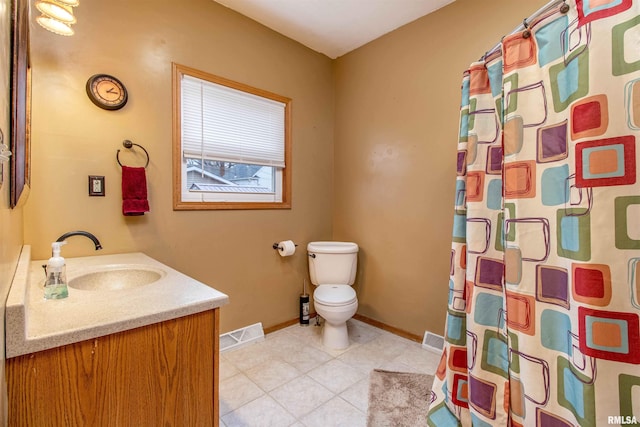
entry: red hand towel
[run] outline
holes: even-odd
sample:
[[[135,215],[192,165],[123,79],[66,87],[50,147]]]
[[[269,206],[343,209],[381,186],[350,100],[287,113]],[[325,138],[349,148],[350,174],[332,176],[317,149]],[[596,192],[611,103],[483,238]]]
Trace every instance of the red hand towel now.
[[[123,215],[130,216],[142,215],[149,210],[149,204],[147,198],[147,189],[145,168],[141,167],[132,167],[122,166],[122,186],[123,208]]]

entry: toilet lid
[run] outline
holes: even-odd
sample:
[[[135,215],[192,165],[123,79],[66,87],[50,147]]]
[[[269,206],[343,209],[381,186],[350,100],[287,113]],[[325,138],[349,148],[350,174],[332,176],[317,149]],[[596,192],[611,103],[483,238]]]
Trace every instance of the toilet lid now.
[[[313,292],[314,300],[324,305],[337,306],[350,304],[356,300],[356,292],[350,285],[321,285]]]

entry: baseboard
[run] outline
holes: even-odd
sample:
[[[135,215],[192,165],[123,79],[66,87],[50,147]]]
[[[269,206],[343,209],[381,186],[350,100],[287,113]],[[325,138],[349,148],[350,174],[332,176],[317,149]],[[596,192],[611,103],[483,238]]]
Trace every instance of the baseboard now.
[[[269,333],[272,333],[285,328],[299,323],[299,318],[296,318],[291,320],[274,325],[264,329],[264,331],[265,335]],[[310,325],[314,324],[312,323],[311,319],[315,319],[316,313],[311,313],[310,315]]]
[[[422,344],[423,337],[416,335],[395,327],[380,322],[359,314],[355,314],[353,318],[399,336]],[[269,334],[293,325],[299,323],[299,319],[297,318],[269,327],[264,328],[264,335]],[[317,313],[311,313],[310,318],[311,319],[315,317]],[[311,320],[309,324],[313,324]]]
[[[264,331],[265,335],[271,333],[275,332],[298,323],[300,319],[296,318],[282,323],[276,324],[276,325],[265,328],[264,327]]]
[[[422,337],[408,332],[367,317],[356,313],[353,317],[355,319],[371,325],[386,331],[410,340],[422,343]]]

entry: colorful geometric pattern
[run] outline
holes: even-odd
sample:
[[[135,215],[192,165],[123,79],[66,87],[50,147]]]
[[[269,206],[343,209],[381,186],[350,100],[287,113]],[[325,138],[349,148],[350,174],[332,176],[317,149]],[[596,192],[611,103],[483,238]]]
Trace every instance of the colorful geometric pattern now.
[[[463,77],[455,203],[445,347],[433,387],[436,396],[427,419],[428,426],[524,426],[547,427],[601,426],[640,418],[640,3],[629,0],[567,0],[569,11],[562,14],[560,6],[529,23],[530,34],[520,32],[503,38],[501,54],[473,64]]]

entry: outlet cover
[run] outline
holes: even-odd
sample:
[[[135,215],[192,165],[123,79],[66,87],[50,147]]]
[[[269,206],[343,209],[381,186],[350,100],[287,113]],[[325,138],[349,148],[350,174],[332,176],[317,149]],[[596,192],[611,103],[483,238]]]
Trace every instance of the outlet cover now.
[[[105,176],[88,176],[88,188],[89,196],[105,196]]]

